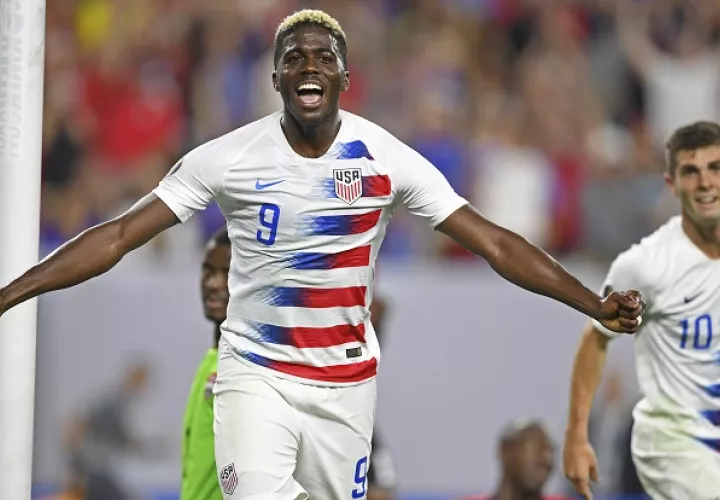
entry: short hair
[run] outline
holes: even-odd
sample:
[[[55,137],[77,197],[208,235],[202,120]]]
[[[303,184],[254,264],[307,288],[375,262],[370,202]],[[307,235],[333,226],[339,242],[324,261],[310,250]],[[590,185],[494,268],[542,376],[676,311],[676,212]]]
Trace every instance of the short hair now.
[[[305,25],[315,25],[320,26],[328,30],[337,43],[339,52],[340,58],[344,66],[347,67],[347,41],[345,33],[337,20],[322,10],[305,9],[296,12],[282,20],[276,31],[274,42],[274,67],[277,68],[279,59],[281,55],[280,51],[285,39],[299,27]]]
[[[503,427],[500,433],[498,443],[501,449],[518,442],[527,429],[539,429],[549,435],[550,434],[545,423],[540,418],[520,417],[507,422]]]
[[[212,236],[208,242],[208,246],[224,246],[226,245],[230,247],[231,243],[228,232],[226,228],[221,228]]]
[[[666,144],[666,160],[668,168],[670,174],[674,176],[677,165],[677,153],[681,151],[691,151],[712,146],[720,146],[720,124],[708,121],[698,121],[682,127],[673,132]]]

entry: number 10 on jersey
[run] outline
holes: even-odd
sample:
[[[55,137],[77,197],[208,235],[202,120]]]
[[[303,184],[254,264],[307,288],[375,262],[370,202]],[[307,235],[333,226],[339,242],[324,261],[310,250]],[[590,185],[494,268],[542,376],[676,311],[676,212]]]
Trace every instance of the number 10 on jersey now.
[[[280,208],[278,205],[270,203],[265,203],[260,207],[259,214],[259,223],[262,227],[257,230],[256,239],[261,243],[268,246],[272,246],[275,242],[277,233],[280,215]]]
[[[713,334],[712,318],[708,313],[695,318],[693,322],[689,319],[680,320],[681,334],[680,348],[685,349],[691,347],[697,350],[708,350],[712,344]],[[689,340],[692,336],[692,341]]]

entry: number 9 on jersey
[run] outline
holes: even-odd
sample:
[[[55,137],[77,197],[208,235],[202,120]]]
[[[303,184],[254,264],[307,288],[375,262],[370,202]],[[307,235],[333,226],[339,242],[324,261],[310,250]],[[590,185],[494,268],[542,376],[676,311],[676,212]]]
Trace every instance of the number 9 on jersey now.
[[[359,459],[355,468],[355,483],[358,487],[352,490],[352,499],[362,499],[366,497],[367,488],[368,456]]]
[[[278,205],[270,203],[265,203],[260,207],[259,214],[259,222],[262,228],[258,229],[256,236],[257,240],[264,245],[271,246],[275,243],[278,227],[280,215],[280,208]]]

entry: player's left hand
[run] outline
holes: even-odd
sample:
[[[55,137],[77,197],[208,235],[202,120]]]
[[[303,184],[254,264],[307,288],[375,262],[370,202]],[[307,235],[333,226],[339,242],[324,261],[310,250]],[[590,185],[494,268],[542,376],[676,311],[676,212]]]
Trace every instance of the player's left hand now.
[[[644,311],[645,304],[639,291],[617,292],[613,291],[601,302],[600,315],[598,319],[603,326],[608,329],[618,333],[635,333],[642,322],[642,315]]]

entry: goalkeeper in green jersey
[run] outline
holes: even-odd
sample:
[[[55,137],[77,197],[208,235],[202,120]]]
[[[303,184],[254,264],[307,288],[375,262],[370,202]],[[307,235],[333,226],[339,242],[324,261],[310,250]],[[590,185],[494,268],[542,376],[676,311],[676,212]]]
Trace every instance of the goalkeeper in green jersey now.
[[[205,317],[214,324],[214,345],[208,351],[198,368],[191,388],[183,423],[184,432],[182,444],[182,480],[180,500],[222,500],[222,494],[217,475],[214,453],[213,412],[213,395],[212,391],[216,375],[217,356],[217,348],[220,337],[220,326],[225,319],[229,298],[228,283],[231,249],[227,231],[223,230],[213,236],[206,247],[202,269],[201,290]]]

